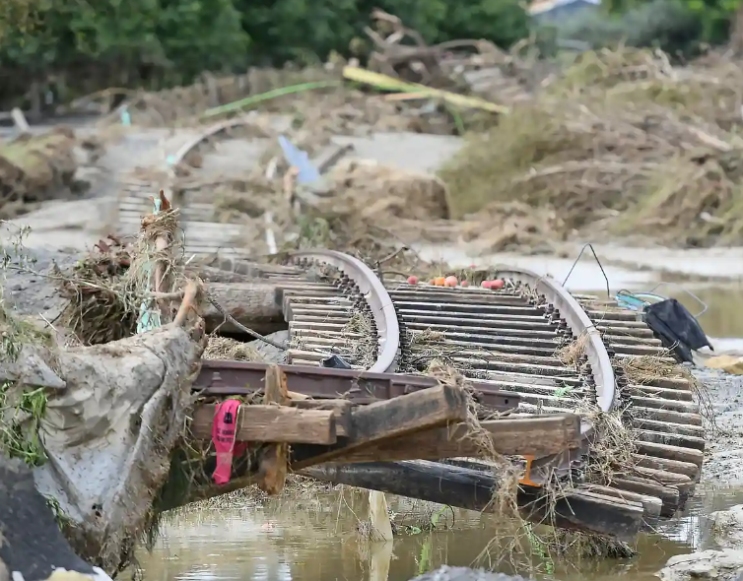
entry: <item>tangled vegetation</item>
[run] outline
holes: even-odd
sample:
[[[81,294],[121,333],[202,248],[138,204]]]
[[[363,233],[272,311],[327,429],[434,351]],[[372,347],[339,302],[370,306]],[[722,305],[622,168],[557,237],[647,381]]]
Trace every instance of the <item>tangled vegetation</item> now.
[[[739,136],[742,68],[739,62],[712,54],[686,67],[674,67],[664,52],[627,49],[620,51],[604,50],[585,54],[532,99],[519,106],[487,132],[473,135],[464,150],[440,173],[452,192],[451,203],[455,217],[479,211],[485,216],[504,205],[520,203],[540,212],[551,211],[553,235],[567,236],[574,232],[646,235],[670,245],[695,246],[743,243],[743,172],[739,169],[743,143]]]

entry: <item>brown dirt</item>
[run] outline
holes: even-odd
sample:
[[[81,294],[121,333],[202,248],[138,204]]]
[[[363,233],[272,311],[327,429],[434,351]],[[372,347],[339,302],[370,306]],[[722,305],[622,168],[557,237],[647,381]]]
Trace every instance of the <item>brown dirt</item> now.
[[[10,141],[0,142],[0,219],[7,219],[27,212],[36,207],[38,203],[67,196],[76,187],[75,174],[78,167],[76,150],[82,148],[92,159],[100,155],[101,145],[93,140],[79,140],[71,128],[58,127],[40,136],[24,135]]]

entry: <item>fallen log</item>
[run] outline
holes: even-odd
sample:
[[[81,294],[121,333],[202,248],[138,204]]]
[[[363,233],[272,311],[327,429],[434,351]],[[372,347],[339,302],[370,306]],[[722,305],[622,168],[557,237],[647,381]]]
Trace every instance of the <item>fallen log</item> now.
[[[241,324],[263,335],[287,329],[281,305],[277,298],[275,285],[265,282],[251,282],[249,283],[209,283],[207,288],[209,293],[218,304],[231,316]],[[220,333],[244,334],[243,331],[225,319],[215,306],[207,301],[204,305],[203,315],[206,325],[207,332],[211,332],[218,328]]]
[[[5,297],[15,314],[37,318],[40,313],[48,320],[62,326],[67,324],[58,318],[75,294],[60,292],[60,278],[75,280],[81,275],[74,271],[75,266],[86,260],[95,260],[95,255],[79,252],[53,252],[27,249],[28,256],[35,261],[34,267],[9,269],[3,282]],[[276,287],[265,279],[255,281],[238,274],[235,282],[208,282],[207,287],[215,300],[233,317],[241,324],[263,335],[288,329],[282,310],[276,298]],[[244,335],[242,331],[230,323],[225,323],[223,315],[212,304],[203,302],[204,316],[207,332],[219,328],[220,332]],[[131,320],[128,328],[117,331],[110,328],[97,343],[120,339],[129,335],[134,324]],[[85,309],[87,321],[91,319],[90,311]],[[55,262],[63,273],[56,272],[54,268]],[[119,317],[116,326],[125,326]],[[101,265],[110,268],[106,262]]]
[[[497,495],[500,484],[498,474],[428,461],[402,461],[398,462],[379,462],[339,465],[326,464],[305,468],[299,473],[319,480],[379,491],[477,511],[494,511],[493,500]],[[638,533],[643,521],[643,510],[641,504],[581,491],[566,491],[555,500],[554,506],[549,506],[549,501],[536,490],[530,487],[521,487],[517,500],[523,517],[530,522],[549,524],[561,528],[593,533],[630,542]]]

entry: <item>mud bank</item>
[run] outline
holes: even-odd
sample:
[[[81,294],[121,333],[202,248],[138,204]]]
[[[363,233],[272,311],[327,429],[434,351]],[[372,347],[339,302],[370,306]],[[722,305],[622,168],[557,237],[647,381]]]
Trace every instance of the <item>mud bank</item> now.
[[[743,376],[737,376],[713,369],[699,368],[692,373],[704,383],[706,395],[701,403],[704,413],[708,438],[705,453],[705,461],[702,477],[704,482],[721,486],[743,486],[743,472],[740,468],[743,463]]]

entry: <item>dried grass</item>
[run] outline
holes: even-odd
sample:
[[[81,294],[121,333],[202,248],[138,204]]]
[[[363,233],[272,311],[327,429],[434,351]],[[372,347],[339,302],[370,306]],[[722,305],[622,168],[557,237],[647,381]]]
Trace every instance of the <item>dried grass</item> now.
[[[213,335],[208,338],[208,343],[203,355],[203,359],[257,362],[264,362],[264,357],[251,344],[242,342],[229,338]]]
[[[490,413],[486,418],[482,405],[476,402],[473,390],[468,381],[462,373],[439,359],[433,359],[428,365],[425,371],[426,375],[436,378],[441,384],[458,388],[464,391],[467,396],[468,410],[466,421],[467,429],[467,438],[473,442],[479,451],[478,459],[491,465],[498,482],[497,489],[487,510],[505,518],[521,520],[518,503],[518,497],[520,473],[519,468],[495,450],[490,433],[483,429],[480,423],[481,419],[491,419],[498,415]]]
[[[701,414],[712,429],[716,428],[715,409],[710,392],[703,383],[692,374],[687,368],[670,361],[651,356],[639,356],[619,360],[615,363],[623,372],[631,384],[640,385],[648,385],[660,378],[679,379],[687,382],[694,398],[700,407]],[[671,353],[666,353],[665,357],[670,357]]]
[[[361,312],[354,312],[347,324],[341,329],[342,343],[341,351],[348,358],[347,362],[352,365],[360,367],[364,369],[369,369],[377,359],[378,345],[377,333],[372,326],[372,321],[369,315]]]
[[[472,136],[466,146],[440,174],[452,192],[452,212],[456,217],[488,208],[479,221],[485,227],[494,208],[520,202],[538,212],[554,212],[550,237],[571,235],[575,230],[606,233],[607,226],[618,234],[647,234],[669,243],[701,245],[738,240],[743,232],[743,207],[740,194],[743,181],[738,161],[743,142],[737,135],[743,70],[738,63],[722,61],[695,63],[685,69],[673,68],[664,54],[652,51],[627,49],[586,54],[533,99],[517,107],[495,127],[481,135]]]
[[[582,356],[583,358],[589,341],[589,337],[587,333],[583,333],[575,340],[557,350],[556,357],[567,367],[577,368]]]
[[[130,336],[135,333],[144,309],[159,316],[161,325],[172,321],[181,298],[180,291],[189,279],[184,266],[182,244],[179,235],[179,210],[169,209],[156,215],[148,215],[143,219],[141,231],[133,243],[123,243],[112,239],[110,243],[99,243],[99,252],[93,253],[75,266],[72,273],[54,272],[59,281],[61,292],[69,301],[60,316],[60,324],[73,331],[82,343],[88,345],[105,343]],[[201,283],[195,304],[201,303],[203,290]],[[159,295],[155,290],[158,271],[161,278]]]

